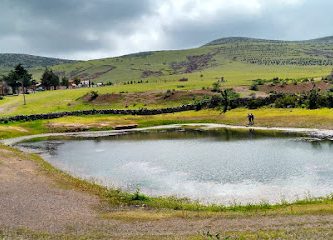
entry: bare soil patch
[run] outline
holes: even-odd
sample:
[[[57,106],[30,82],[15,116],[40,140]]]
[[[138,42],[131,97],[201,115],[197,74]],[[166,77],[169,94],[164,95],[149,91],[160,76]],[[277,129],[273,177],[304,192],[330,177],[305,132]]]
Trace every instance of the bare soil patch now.
[[[297,93],[297,94],[304,93],[309,93],[312,89],[316,89],[321,91],[324,92],[331,88],[332,86],[331,84],[323,81],[318,81],[320,82],[307,82],[295,84],[267,84],[258,86],[259,90],[260,91],[268,93],[274,92],[279,93],[290,93],[288,94]]]
[[[97,105],[121,104],[128,106],[139,104],[149,105],[156,104],[160,104],[164,103],[168,101],[173,102],[180,102],[187,103],[192,101],[197,98],[202,98],[205,96],[211,96],[215,94],[208,90],[200,90],[178,91],[171,90],[169,91],[155,91],[132,93],[120,93],[104,94],[100,95],[90,103]],[[89,101],[89,96],[87,95],[83,97],[83,101]]]
[[[99,205],[99,200],[97,197],[82,193],[77,191],[61,189],[52,179],[44,175],[35,163],[22,156],[3,148],[0,145],[0,159],[1,163],[0,170],[0,226],[12,228],[24,227],[36,230],[43,230],[53,232],[64,231],[74,224],[76,229],[83,225],[87,225],[93,218],[97,214],[91,209]]]

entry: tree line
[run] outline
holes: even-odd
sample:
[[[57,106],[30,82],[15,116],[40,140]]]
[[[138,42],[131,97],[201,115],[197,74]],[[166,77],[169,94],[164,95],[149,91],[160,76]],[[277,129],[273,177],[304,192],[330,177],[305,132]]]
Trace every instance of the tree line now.
[[[28,88],[36,89],[37,81],[32,78],[32,74],[21,64],[18,65],[6,75],[2,76],[2,80],[6,85],[10,87],[13,94],[18,94],[21,87],[22,92],[26,93]],[[69,87],[69,79],[64,76],[60,80],[60,77],[55,73],[51,69],[45,68],[41,78],[40,85],[47,90],[56,89],[60,86]],[[74,83],[78,85],[82,80],[78,78],[74,78]],[[3,89],[2,95],[6,95],[5,94]],[[8,92],[8,88],[6,91]]]

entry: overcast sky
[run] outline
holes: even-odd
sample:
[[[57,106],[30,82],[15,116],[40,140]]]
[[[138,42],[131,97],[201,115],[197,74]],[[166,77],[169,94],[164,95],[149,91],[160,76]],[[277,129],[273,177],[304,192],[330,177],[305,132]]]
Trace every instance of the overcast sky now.
[[[292,40],[301,40],[333,35],[333,1],[329,0],[0,0],[0,53],[24,53],[73,59],[90,59],[114,56],[143,51],[154,50],[191,48],[221,37],[240,36],[275,39]]]

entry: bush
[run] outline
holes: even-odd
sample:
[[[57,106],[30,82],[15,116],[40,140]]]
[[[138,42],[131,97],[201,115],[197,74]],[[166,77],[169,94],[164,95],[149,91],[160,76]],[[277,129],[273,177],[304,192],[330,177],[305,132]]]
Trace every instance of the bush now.
[[[250,90],[257,91],[258,91],[258,85],[257,84],[253,84],[250,86]]]
[[[96,99],[99,95],[97,91],[91,91],[89,94],[89,101],[92,101]]]
[[[210,108],[212,108],[220,106],[222,102],[222,97],[219,95],[213,95],[210,100],[209,105]]]
[[[210,91],[215,92],[219,92],[220,90],[220,82],[216,81],[218,82],[214,82],[212,85],[212,90]]]
[[[140,189],[137,189],[135,193],[132,195],[131,200],[134,201],[145,201],[149,199],[147,196],[141,193],[140,194]]]
[[[169,89],[168,89],[164,95],[164,99],[166,99],[170,97],[170,96],[174,94],[174,92]]]
[[[318,106],[318,101],[319,95],[317,90],[311,90],[309,97],[308,106],[309,109],[316,109]]]
[[[327,97],[327,107],[329,108],[333,108],[333,95],[332,94],[328,94]]]
[[[260,85],[264,85],[265,81],[266,80],[259,79],[257,79],[253,81],[254,83],[255,84]]]
[[[275,107],[278,108],[292,108],[296,107],[298,100],[297,96],[293,95],[286,95],[282,97],[277,99],[275,102]]]
[[[198,111],[207,106],[208,103],[208,106],[211,101],[211,98],[207,97],[209,96],[206,96],[202,99],[195,99],[194,103],[195,107],[196,108],[194,109]]]

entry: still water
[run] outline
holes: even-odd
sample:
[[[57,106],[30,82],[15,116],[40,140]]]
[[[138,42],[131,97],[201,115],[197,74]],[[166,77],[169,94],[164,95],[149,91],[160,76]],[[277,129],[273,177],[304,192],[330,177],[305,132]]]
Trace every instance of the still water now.
[[[324,196],[333,193],[333,143],[329,141],[321,141],[309,142],[296,137],[265,136],[252,132],[234,132],[229,130],[217,131],[174,131],[134,133],[126,135],[80,140],[52,140],[19,144],[20,146],[38,151],[48,161],[55,166],[76,176],[94,180],[107,186],[118,187],[127,191],[133,191],[139,188],[141,192],[150,195],[159,196],[164,195],[190,198],[204,203],[241,204],[265,202],[278,203],[285,200],[292,201],[308,197]]]

